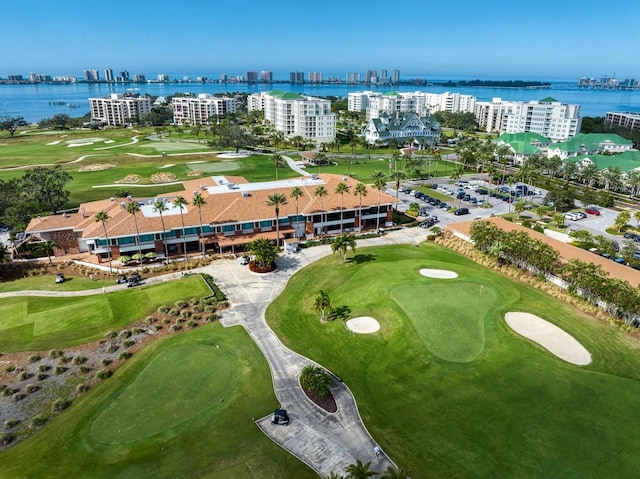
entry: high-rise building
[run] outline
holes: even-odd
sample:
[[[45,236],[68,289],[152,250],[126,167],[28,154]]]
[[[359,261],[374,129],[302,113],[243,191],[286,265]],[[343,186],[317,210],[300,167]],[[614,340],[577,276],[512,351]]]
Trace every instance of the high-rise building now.
[[[130,81],[130,75],[128,71],[124,70],[122,71],[121,71],[119,76],[117,81],[127,83]]]
[[[397,69],[396,68],[393,72],[392,77],[392,83],[394,84],[398,84],[400,80],[400,71]]]
[[[370,83],[374,83],[377,78],[377,74],[376,70],[367,70],[365,74],[365,83],[370,84]]]
[[[261,71],[260,76],[260,78],[261,82],[270,83],[273,81],[273,75],[271,71]]]
[[[302,72],[291,72],[290,75],[290,83],[304,83],[304,73]]]
[[[322,83],[323,81],[323,76],[322,72],[310,72],[309,75],[309,83]]]
[[[228,78],[226,73],[221,73],[220,76],[220,82],[224,82],[223,83],[227,82]]]
[[[114,82],[114,78],[113,71],[111,68],[105,68],[104,71],[105,82],[110,83]]]
[[[346,80],[346,82],[351,84],[360,83],[361,81],[361,74],[359,73],[347,73]]]
[[[331,142],[335,137],[336,116],[331,111],[331,101],[324,99],[300,95],[296,93],[279,91],[255,93],[249,96],[247,103],[249,111],[263,110],[265,119],[271,122],[277,130],[282,132],[288,137],[298,136],[318,142]]]
[[[23,80],[23,76],[21,75],[15,74],[11,74],[7,76],[9,82],[22,82]]]
[[[199,94],[197,98],[189,97],[173,97],[171,103],[174,114],[173,118],[175,124],[183,125],[183,123],[194,124],[207,124],[211,117],[222,115],[226,113],[236,113],[236,102],[235,98],[225,97],[218,97],[208,94]]]
[[[143,116],[151,111],[151,99],[145,96],[141,97],[134,97],[115,93],[105,98],[89,98],[91,121],[98,121],[110,126],[121,126],[126,124],[133,119],[139,119]]]
[[[133,81],[137,83],[144,83],[146,82],[146,78],[145,75],[140,74],[136,74],[135,76],[134,74],[134,79]]]
[[[165,74],[158,74],[157,77],[157,81],[160,82],[169,82],[170,80],[169,75]]]
[[[254,71],[246,71],[245,74],[244,78],[245,82],[250,83],[257,83],[258,81],[258,72]]]
[[[386,69],[381,69],[380,74],[379,76],[382,77],[388,77],[388,73]]]
[[[87,82],[99,82],[100,80],[99,72],[95,69],[86,69],[88,70],[84,70],[84,80]]]

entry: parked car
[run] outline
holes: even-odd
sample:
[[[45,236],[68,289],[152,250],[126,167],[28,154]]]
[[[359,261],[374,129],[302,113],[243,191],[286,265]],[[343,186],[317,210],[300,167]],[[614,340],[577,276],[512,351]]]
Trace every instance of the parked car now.
[[[469,214],[469,209],[467,208],[458,208],[458,209],[454,211],[454,215],[458,216],[463,215]]]
[[[591,207],[590,207],[586,209],[585,208],[585,213],[596,216],[600,216],[601,214],[599,210],[595,208]]]
[[[271,422],[273,424],[284,425],[288,425],[289,423],[289,418],[286,410],[282,409],[276,409],[272,415]]]
[[[64,283],[66,279],[64,275],[61,273],[57,273],[55,279],[55,283]]]
[[[565,214],[565,219],[574,221],[580,219],[580,218],[577,214],[573,212],[570,212]]]

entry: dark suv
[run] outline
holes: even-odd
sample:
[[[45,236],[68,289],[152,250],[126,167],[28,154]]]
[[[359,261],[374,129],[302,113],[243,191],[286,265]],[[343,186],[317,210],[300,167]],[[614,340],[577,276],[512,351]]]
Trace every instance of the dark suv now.
[[[468,208],[462,207],[464,208],[460,208],[454,211],[454,215],[458,216],[463,215],[469,214],[469,212]]]

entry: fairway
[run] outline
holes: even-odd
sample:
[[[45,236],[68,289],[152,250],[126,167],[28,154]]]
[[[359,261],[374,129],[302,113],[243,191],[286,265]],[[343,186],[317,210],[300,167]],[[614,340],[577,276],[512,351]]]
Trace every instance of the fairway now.
[[[326,366],[348,384],[356,397],[363,420],[375,439],[397,464],[410,472],[411,477],[462,478],[529,477],[636,478],[640,460],[634,451],[620,446],[640,442],[640,420],[635,409],[640,388],[640,342],[540,291],[478,265],[448,250],[426,243],[419,246],[359,248],[355,260],[342,265],[336,257],[328,257],[297,272],[266,312],[268,322],[287,346]],[[512,331],[503,318],[508,311],[522,311],[544,318],[564,330],[589,351],[593,362],[586,366],[570,365],[540,345]],[[327,291],[335,308],[348,312],[348,317],[369,316],[379,320],[382,329],[374,334],[353,334],[338,320],[321,323],[312,301],[319,290]],[[455,271],[460,278],[443,279],[422,277],[419,272],[423,268]]]

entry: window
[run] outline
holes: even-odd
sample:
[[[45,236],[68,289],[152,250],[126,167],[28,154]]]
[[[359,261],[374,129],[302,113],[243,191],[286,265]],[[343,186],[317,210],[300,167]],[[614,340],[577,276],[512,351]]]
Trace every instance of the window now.
[[[263,228],[270,228],[272,225],[272,221],[270,220],[264,220],[260,221],[260,227]]]
[[[141,235],[140,237],[140,241],[142,242],[146,242],[153,241],[154,239],[154,235],[152,234],[149,234],[145,235]]]
[[[126,237],[122,238],[119,238],[117,239],[118,245],[122,245],[133,244],[135,243],[135,237]]]
[[[252,223],[245,223],[241,225],[241,229],[244,231],[248,230],[252,230],[254,228],[254,224]]]
[[[223,226],[222,227],[222,231],[225,232],[231,232],[235,231],[235,225],[225,225]]]

